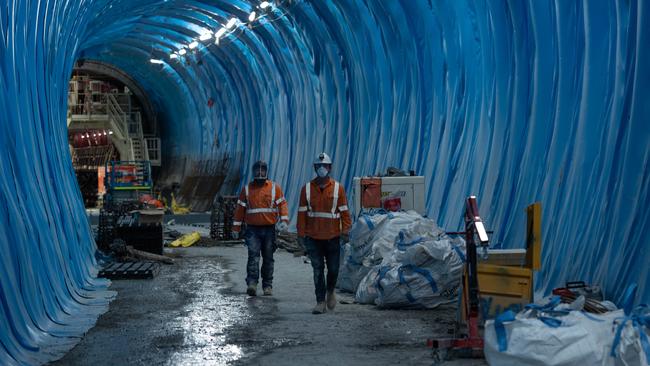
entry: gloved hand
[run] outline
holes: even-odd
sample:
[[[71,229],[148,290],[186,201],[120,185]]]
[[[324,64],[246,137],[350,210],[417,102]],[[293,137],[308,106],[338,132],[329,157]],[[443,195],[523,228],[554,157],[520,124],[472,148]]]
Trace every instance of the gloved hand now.
[[[349,234],[345,233],[342,233],[340,236],[341,243],[344,244],[349,242]]]
[[[278,232],[283,232],[283,233],[287,231],[288,229],[288,224],[286,222],[282,221],[277,225]]]
[[[238,240],[240,236],[240,232],[237,232],[233,231],[232,230],[231,235],[234,240]]]
[[[299,237],[297,238],[299,246],[304,249],[306,249],[305,242],[305,237]]]

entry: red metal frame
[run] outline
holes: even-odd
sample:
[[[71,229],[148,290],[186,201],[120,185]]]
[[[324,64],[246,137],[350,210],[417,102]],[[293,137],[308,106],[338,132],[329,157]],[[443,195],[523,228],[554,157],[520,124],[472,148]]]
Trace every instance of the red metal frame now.
[[[457,338],[427,339],[427,346],[434,349],[441,349],[459,351],[467,353],[472,357],[483,357],[483,351],[484,341],[479,332],[479,292],[477,272],[477,255],[476,244],[474,240],[474,235],[476,231],[474,224],[476,222],[481,221],[475,196],[470,196],[466,201],[465,232],[457,232],[452,234],[465,234],[467,255],[463,289],[464,311],[468,333],[467,337]]]

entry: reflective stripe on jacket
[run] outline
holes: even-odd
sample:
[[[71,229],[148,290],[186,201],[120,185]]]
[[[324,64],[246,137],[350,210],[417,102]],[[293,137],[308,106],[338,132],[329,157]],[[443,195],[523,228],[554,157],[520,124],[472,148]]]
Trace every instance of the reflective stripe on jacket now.
[[[320,240],[328,240],[334,238],[343,234],[347,234],[351,226],[351,220],[347,204],[347,199],[344,188],[336,181],[330,178],[321,190],[315,179],[309,182],[302,188],[300,196],[300,204],[298,212],[297,228],[299,237],[306,236]]]
[[[245,186],[240,193],[233,219],[233,231],[239,232],[243,223],[245,222],[250,225],[262,226],[263,225],[274,225],[279,221],[289,222],[287,202],[280,187],[274,182],[267,180],[262,186],[252,183]]]

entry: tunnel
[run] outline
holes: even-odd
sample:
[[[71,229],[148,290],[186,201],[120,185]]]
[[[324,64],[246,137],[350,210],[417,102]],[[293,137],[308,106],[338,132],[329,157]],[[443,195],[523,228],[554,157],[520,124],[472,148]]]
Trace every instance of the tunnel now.
[[[215,193],[232,194],[251,178],[250,168],[255,160],[268,160],[270,175],[283,186],[294,222],[300,188],[313,174],[311,160],[322,150],[333,156],[333,175],[349,188],[355,176],[372,175],[393,166],[425,176],[427,214],[442,227],[452,231],[462,227],[465,196],[477,195],[484,220],[494,232],[494,241],[503,248],[524,247],[526,205],[536,201],[543,202],[543,266],[536,278],[536,293],[544,294],[576,277],[600,284],[611,298],[620,300],[628,283],[639,284],[638,302],[650,302],[650,243],[650,102],[650,10],[646,2],[635,0],[574,2],[570,1],[288,0],[266,3],[250,0],[106,0],[72,1],[6,0],[0,9],[0,364],[44,363],[60,356],[105,312],[115,294],[97,276],[96,248],[70,161],[65,120],[67,84],[76,62],[97,62],[122,71],[146,94],[160,126],[163,164],[161,180],[183,183],[189,177],[219,177]]]

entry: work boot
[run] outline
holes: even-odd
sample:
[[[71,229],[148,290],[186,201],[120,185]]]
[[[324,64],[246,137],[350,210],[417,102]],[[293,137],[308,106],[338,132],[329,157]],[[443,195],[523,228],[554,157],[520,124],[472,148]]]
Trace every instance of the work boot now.
[[[263,290],[264,297],[265,296],[272,296],[272,288],[270,287],[265,287]]]
[[[318,302],[317,304],[312,311],[312,314],[322,314],[326,312],[326,306],[325,302]]]
[[[256,291],[257,285],[255,284],[249,284],[247,290],[247,294],[250,296],[256,296]]]
[[[336,299],[335,292],[333,291],[329,292],[327,292],[327,307],[329,310],[333,310],[335,308],[336,304]]]

